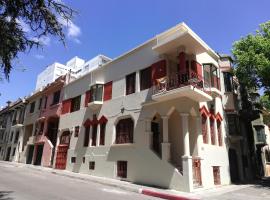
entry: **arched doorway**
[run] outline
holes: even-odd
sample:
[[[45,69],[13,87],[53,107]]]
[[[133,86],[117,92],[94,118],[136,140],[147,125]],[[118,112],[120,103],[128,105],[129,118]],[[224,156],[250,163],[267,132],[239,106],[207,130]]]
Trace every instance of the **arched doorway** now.
[[[232,149],[229,149],[229,162],[230,166],[231,182],[233,182],[234,183],[239,181],[239,175],[238,164],[238,160],[236,150]]]
[[[155,153],[159,156],[161,156],[161,147],[162,135],[161,128],[162,120],[159,114],[156,114],[153,118],[151,122],[151,131],[153,135],[152,138],[152,148]]]
[[[66,167],[67,158],[67,154],[69,146],[70,140],[70,131],[64,131],[61,136],[60,139],[60,144],[58,145],[57,152],[55,168],[58,169],[65,169]]]

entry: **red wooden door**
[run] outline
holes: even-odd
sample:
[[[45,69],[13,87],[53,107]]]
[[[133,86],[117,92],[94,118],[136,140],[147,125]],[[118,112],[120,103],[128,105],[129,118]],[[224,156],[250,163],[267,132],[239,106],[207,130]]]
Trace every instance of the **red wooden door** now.
[[[68,149],[68,145],[59,145],[58,147],[56,161],[55,168],[58,169],[64,169],[66,168],[67,156]]]
[[[201,174],[201,164],[200,159],[193,159],[192,165],[193,167],[193,183],[195,187],[201,186],[202,185]]]

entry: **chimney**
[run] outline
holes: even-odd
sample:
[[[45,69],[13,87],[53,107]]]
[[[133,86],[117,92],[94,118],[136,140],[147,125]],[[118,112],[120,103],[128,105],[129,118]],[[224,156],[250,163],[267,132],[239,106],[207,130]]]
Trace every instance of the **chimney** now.
[[[10,101],[5,102],[7,103],[8,107],[9,107],[12,102]]]

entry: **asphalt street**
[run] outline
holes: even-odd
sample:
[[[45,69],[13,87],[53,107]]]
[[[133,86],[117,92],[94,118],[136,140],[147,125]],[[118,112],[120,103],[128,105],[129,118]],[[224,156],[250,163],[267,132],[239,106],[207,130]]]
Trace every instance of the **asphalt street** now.
[[[61,176],[44,171],[39,171],[27,168],[9,165],[10,164],[0,164],[0,200],[69,200],[118,200],[122,199],[129,200],[135,200],[158,199],[136,193],[125,191],[117,188],[106,186],[100,184],[82,180]]]

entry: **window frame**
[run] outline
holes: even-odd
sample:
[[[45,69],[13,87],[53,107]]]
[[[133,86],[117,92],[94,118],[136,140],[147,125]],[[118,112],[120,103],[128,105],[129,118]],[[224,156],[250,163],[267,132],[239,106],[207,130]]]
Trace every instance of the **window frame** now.
[[[34,101],[32,102],[31,102],[30,106],[29,113],[34,113],[35,109],[35,103],[37,102]]]
[[[77,96],[71,99],[70,113],[75,112],[79,110],[80,110],[81,104],[81,95],[80,95],[78,96]]]
[[[130,117],[128,118],[124,118],[119,120],[116,125],[116,131],[115,144],[119,144],[132,143],[134,142],[134,120]],[[125,123],[126,121],[126,125]],[[121,124],[122,123],[124,124]]]
[[[51,106],[56,105],[60,102],[61,90],[58,90],[54,92],[53,95]]]
[[[125,94],[128,95],[132,94],[136,92],[136,72],[134,72],[128,75],[127,74],[125,79],[126,81],[126,90]]]
[[[145,68],[141,70],[140,71],[140,91],[142,91],[148,89],[152,87],[152,71],[151,67],[146,67],[148,68]]]

